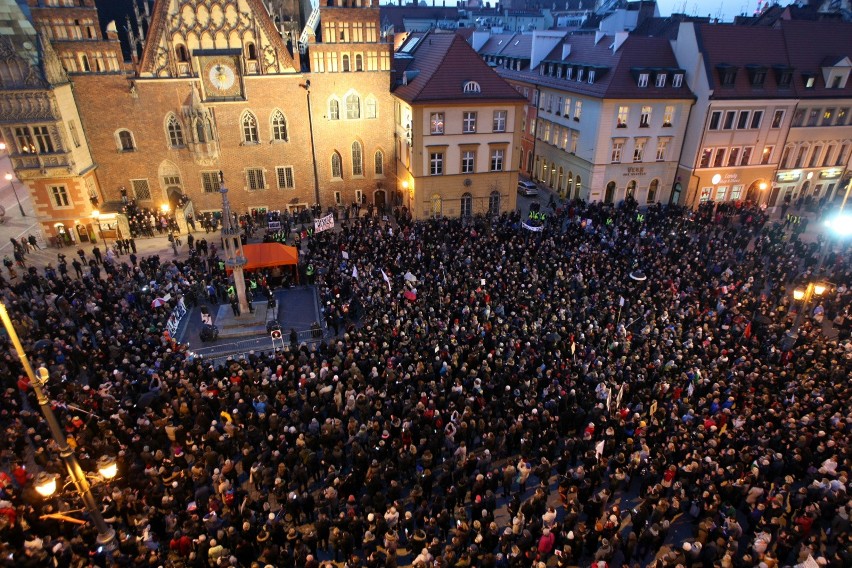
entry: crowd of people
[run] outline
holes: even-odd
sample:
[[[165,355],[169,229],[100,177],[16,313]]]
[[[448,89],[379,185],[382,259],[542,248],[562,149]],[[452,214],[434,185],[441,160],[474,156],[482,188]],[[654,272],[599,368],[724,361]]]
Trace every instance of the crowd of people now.
[[[7,284],[1,293],[34,364],[48,367],[50,395],[67,436],[87,472],[103,454],[117,456],[119,476],[95,488],[104,518],[118,531],[116,550],[98,550],[94,528],[66,520],[86,517],[70,492],[44,500],[33,491],[33,466],[66,478],[21,366],[8,345],[0,364],[3,380],[0,455],[5,466],[0,501],[0,566],[377,567],[410,566],[539,568],[556,566],[779,567],[811,562],[836,568],[852,565],[849,512],[852,344],[844,321],[851,297],[849,249],[805,245],[756,207],[703,207],[694,212],[656,206],[643,210],[572,202],[547,212],[539,232],[527,230],[518,212],[490,219],[385,222],[379,217],[360,218],[307,239],[300,264],[312,267],[330,332],[320,341],[209,364],[162,332],[170,305],[152,310],[151,299],[168,291],[174,299],[204,287],[217,263],[144,258],[132,267],[118,258],[104,278],[86,272],[79,278],[45,271],[26,289]],[[817,278],[834,284],[806,313],[792,342],[788,334],[802,305],[790,300],[790,286]]]

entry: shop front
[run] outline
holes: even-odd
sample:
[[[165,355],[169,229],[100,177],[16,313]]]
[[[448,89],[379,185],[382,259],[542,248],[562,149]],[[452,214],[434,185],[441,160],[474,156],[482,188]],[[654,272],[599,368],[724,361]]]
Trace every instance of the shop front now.
[[[636,200],[641,207],[658,202],[667,203],[669,199],[669,192],[674,180],[675,165],[671,163],[660,162],[654,163],[612,164],[607,166],[593,182],[591,201],[603,201],[604,203],[617,204],[630,197]]]
[[[785,203],[793,204],[801,199],[802,203],[815,208],[819,203],[833,201],[845,192],[841,181],[844,171],[842,167],[830,167],[832,168],[782,170],[776,174],[772,192],[768,206],[780,206]]]

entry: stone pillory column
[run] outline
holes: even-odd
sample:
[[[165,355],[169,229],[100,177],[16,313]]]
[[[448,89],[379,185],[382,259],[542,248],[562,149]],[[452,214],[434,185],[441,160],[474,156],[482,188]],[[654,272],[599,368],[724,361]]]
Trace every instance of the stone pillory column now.
[[[240,235],[241,231],[239,225],[234,223],[227,194],[229,190],[225,187],[223,174],[220,170],[219,174],[220,184],[220,192],[222,196],[222,227],[221,234],[224,245],[225,263],[227,268],[232,270],[233,279],[241,316],[249,314],[249,306],[247,300],[243,268],[247,262],[244,254]]]

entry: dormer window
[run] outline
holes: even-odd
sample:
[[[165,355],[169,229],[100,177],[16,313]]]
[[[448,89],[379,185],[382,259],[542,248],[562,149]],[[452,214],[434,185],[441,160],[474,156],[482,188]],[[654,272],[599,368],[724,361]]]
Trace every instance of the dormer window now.
[[[567,80],[571,80],[573,77],[573,67],[568,66],[566,70],[566,78]]]
[[[646,71],[645,73],[640,73],[638,79],[638,86],[641,87],[647,87],[649,79],[649,75]]]
[[[788,67],[780,66],[775,66],[774,69],[777,84],[778,88],[787,89],[791,87],[793,76],[793,69]]]
[[[827,57],[822,61],[821,66],[824,83],[826,88],[833,89],[842,89],[846,87],[852,65],[852,60],[848,57]]]
[[[579,67],[577,75],[577,80],[578,82],[582,82],[583,81],[584,73],[584,69]]]
[[[717,66],[720,82],[723,87],[733,87],[736,81],[737,67],[726,64],[721,64]]]
[[[767,71],[766,67],[755,65],[748,65],[747,69],[749,76],[751,86],[755,88],[763,88],[766,77]]]
[[[655,85],[657,88],[661,88],[665,87],[666,83],[667,75],[664,73],[658,73],[655,80]]]
[[[593,84],[595,80],[595,76],[596,74],[595,70],[590,70],[588,74],[588,82],[589,84]]]
[[[481,88],[478,82],[474,81],[469,81],[464,84],[463,91],[465,93],[481,93]]]
[[[811,89],[815,88],[816,84],[816,75],[812,73],[803,73],[802,78],[806,89]]]
[[[673,77],[672,83],[672,87],[676,88],[680,88],[682,86],[683,78],[683,74],[675,74]]]

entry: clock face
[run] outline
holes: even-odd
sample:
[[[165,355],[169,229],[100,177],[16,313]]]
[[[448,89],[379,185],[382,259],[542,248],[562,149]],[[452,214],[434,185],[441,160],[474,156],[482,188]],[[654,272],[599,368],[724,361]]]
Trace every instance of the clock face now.
[[[227,91],[232,87],[236,79],[236,75],[231,67],[221,63],[211,66],[209,73],[209,79],[212,86],[221,91]]]
[[[201,79],[202,78],[205,88],[206,96],[213,99],[222,98],[239,98],[243,96],[237,59],[232,56],[218,55],[203,59]]]

